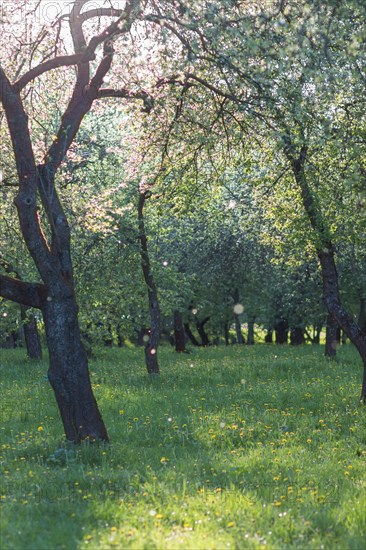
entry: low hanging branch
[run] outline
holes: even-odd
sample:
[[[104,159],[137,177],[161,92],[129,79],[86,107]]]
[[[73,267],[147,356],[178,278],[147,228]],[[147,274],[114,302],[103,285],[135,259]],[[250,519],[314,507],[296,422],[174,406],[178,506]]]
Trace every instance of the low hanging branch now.
[[[0,275],[0,296],[4,298],[21,304],[39,309],[42,309],[44,301],[46,298],[46,289],[45,285],[34,283],[25,282],[16,278],[4,275]]]

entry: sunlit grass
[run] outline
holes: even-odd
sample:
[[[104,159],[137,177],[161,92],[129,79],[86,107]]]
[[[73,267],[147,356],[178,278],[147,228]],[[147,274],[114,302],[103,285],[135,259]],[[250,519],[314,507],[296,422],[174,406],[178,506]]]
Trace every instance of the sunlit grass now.
[[[340,348],[338,361],[330,363],[324,358],[322,348],[309,346],[298,348],[270,346],[197,349],[187,355],[176,355],[169,348],[161,351],[161,377],[150,379],[145,372],[142,350],[100,350],[90,364],[93,386],[111,437],[111,445],[73,447],[66,445],[53,395],[46,378],[47,364],[26,361],[22,350],[1,352],[2,389],[1,510],[2,548],[72,549],[77,548],[189,548],[193,549],[246,548],[341,548],[364,549],[366,533],[366,452],[365,407],[358,405],[361,375],[360,362],[350,347]]]

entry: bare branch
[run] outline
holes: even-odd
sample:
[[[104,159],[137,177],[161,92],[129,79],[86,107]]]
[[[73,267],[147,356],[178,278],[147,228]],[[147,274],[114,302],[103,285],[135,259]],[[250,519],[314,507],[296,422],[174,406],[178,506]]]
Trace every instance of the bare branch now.
[[[95,54],[88,50],[88,51],[82,54],[76,54],[70,55],[60,56],[50,59],[43,63],[31,69],[21,77],[13,84],[17,91],[21,91],[26,85],[37,77],[48,71],[58,68],[62,66],[68,66],[75,65],[79,63],[89,61],[95,59]]]
[[[79,17],[79,21],[80,21],[82,25],[86,20],[97,17],[115,17],[113,16],[119,17],[123,14],[122,10],[113,8],[112,7],[110,8],[98,8],[92,9],[82,13]]]
[[[120,89],[116,89],[107,88],[103,89],[99,89],[98,98],[105,98],[112,97],[116,98],[135,99],[141,99],[144,104],[144,108],[141,110],[149,114],[153,108],[154,104],[154,98],[144,90],[134,91],[129,90],[126,88]]]

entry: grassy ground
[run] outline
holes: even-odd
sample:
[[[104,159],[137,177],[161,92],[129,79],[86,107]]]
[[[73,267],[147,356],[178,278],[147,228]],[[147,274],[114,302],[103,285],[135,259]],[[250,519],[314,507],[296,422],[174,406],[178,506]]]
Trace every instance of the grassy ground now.
[[[315,347],[288,348],[265,346],[194,350],[190,355],[176,356],[169,348],[161,352],[161,376],[150,380],[145,373],[141,350],[102,350],[91,364],[93,386],[111,437],[112,445],[71,447],[65,443],[52,392],[46,379],[46,363],[34,364],[24,360],[24,351],[1,351],[2,397],[1,458],[1,549],[10,549],[170,549],[320,548],[365,549],[366,531],[366,451],[365,408],[357,403],[362,372],[356,354],[348,347],[340,350],[338,361],[330,364],[322,357],[323,349]]]

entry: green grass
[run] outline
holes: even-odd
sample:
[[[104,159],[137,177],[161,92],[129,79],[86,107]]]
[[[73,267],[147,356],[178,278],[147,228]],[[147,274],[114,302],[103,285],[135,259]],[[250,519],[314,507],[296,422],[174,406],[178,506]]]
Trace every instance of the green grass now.
[[[160,352],[162,376],[151,379],[145,374],[142,350],[101,350],[90,364],[93,386],[111,437],[111,445],[86,445],[76,448],[66,445],[52,392],[46,378],[46,363],[35,364],[24,359],[24,351],[1,350],[2,397],[1,459],[1,549],[9,549],[166,549],[174,548],[195,549],[314,548],[364,549],[366,533],[366,452],[365,407],[358,405],[361,376],[360,361],[349,346],[340,349],[338,361],[330,363],[324,359],[322,348],[310,346],[298,348],[263,346],[241,347],[195,350],[189,355],[177,356],[168,348]]]

